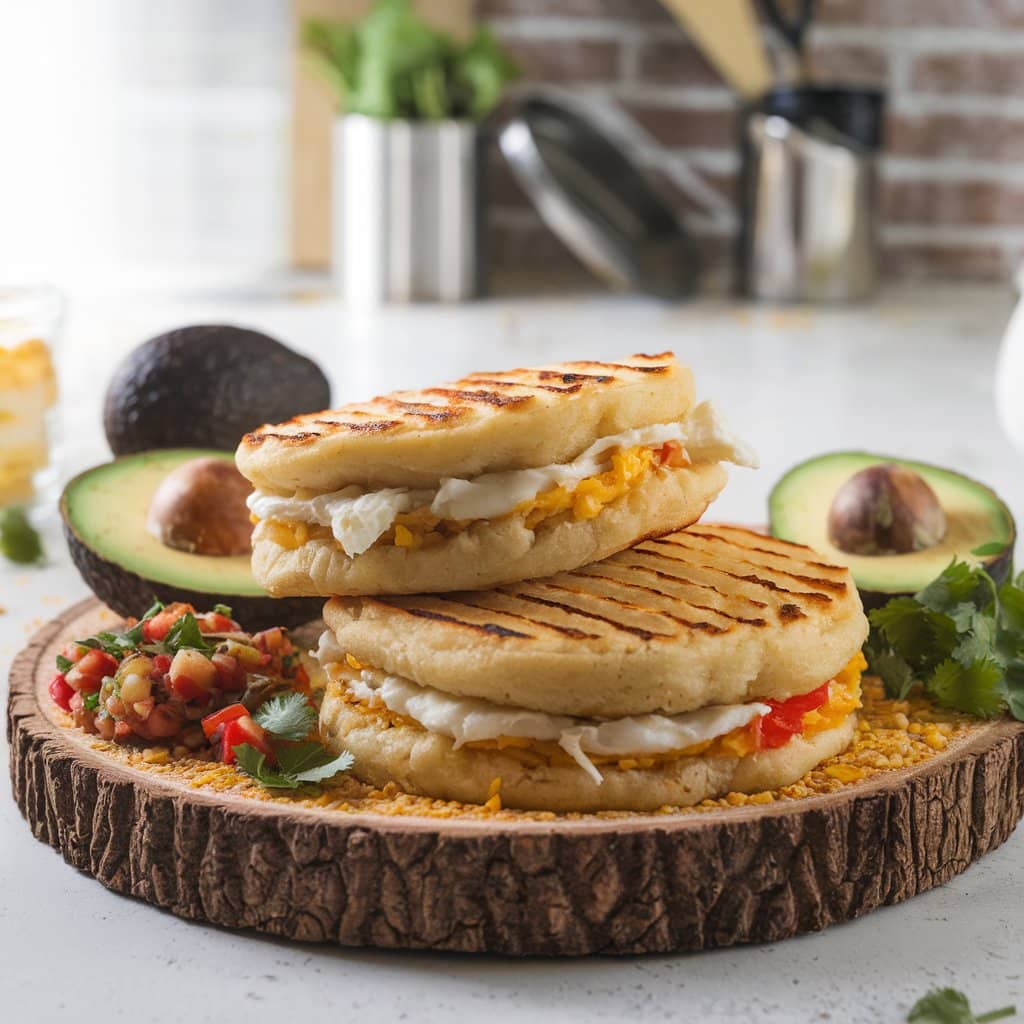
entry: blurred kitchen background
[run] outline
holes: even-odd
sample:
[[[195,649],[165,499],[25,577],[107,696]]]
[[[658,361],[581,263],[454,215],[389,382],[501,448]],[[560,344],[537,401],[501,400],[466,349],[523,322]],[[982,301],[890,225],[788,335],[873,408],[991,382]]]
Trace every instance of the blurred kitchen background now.
[[[65,287],[234,287],[284,279],[295,270],[321,272],[329,260],[329,142],[323,128],[333,106],[329,91],[296,59],[296,24],[307,15],[349,16],[370,6],[351,0],[36,0],[7,6],[0,18],[0,88],[5,144],[0,170],[0,277],[53,279]],[[1024,1],[1016,0],[820,0],[806,43],[813,76],[881,86],[888,92],[885,149],[880,162],[881,269],[886,278],[1010,281],[1024,251]],[[737,98],[658,0],[423,0],[419,9],[463,35],[473,22],[487,23],[522,71],[510,94],[547,86],[569,96],[616,134],[680,213],[700,252],[704,287],[720,290],[729,278],[730,246],[737,231]],[[485,221],[493,278],[589,279],[575,258],[544,223],[492,147]],[[778,31],[764,24],[763,35],[773,53],[783,48]]]

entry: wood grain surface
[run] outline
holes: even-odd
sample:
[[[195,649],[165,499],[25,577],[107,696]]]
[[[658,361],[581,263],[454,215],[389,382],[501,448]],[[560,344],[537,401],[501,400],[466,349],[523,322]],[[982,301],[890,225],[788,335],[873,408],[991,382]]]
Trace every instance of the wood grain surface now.
[[[94,629],[101,605],[86,600],[43,627],[13,664],[7,721],[14,797],[35,836],[112,890],[144,899],[181,917],[306,941],[524,955],[628,954],[692,950],[785,938],[847,920],[944,883],[1008,837],[1024,811],[1024,726],[1006,720],[982,724],[934,759],[913,769],[883,774],[830,795],[705,813],[544,821],[403,817],[325,811],[219,793],[137,770],[93,749],[82,734],[55,721],[45,694],[58,644]]]

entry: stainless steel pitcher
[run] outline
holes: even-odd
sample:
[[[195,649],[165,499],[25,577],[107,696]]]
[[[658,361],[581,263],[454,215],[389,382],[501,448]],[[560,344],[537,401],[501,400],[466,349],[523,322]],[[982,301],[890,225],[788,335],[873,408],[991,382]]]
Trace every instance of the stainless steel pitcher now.
[[[742,226],[739,267],[742,290],[756,298],[778,301],[844,301],[867,298],[876,286],[878,259],[877,156],[880,139],[881,100],[878,94],[843,89],[807,89],[772,94],[761,110],[749,111],[743,123]]]
[[[334,278],[346,302],[359,305],[426,300],[459,301],[477,294],[480,270],[478,201],[479,195],[476,123],[459,121],[419,122],[381,120],[350,114],[336,121],[333,152],[332,263]]]

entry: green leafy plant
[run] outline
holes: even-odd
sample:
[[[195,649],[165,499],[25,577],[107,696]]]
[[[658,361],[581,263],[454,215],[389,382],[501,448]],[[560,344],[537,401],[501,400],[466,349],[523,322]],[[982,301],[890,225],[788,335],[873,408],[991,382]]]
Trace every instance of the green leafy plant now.
[[[303,24],[302,40],[307,59],[337,95],[345,111],[382,119],[428,120],[482,118],[498,103],[505,84],[519,72],[489,31],[482,28],[464,45],[430,25],[413,10],[410,0],[378,0],[362,20],[346,24],[313,18]]]
[[[881,677],[888,695],[903,700],[917,683],[939,704],[986,719],[1007,710],[1016,718],[1024,721],[1024,572],[999,586],[985,570],[955,559],[935,580],[913,597],[898,597],[868,614],[872,629],[864,648],[870,671]]]
[[[976,1015],[972,1011],[966,997],[960,991],[950,988],[932,990],[914,1004],[907,1018],[908,1024],[981,1024],[1015,1016],[1017,1010],[1013,1005]]]

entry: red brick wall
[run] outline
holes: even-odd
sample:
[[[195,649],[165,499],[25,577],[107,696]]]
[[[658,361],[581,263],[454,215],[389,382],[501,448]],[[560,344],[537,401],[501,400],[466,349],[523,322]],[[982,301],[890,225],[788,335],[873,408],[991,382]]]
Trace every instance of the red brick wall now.
[[[818,18],[808,40],[814,69],[819,79],[867,82],[888,89],[887,150],[882,161],[883,262],[888,274],[915,278],[1008,279],[1024,255],[1024,0],[819,0]],[[629,144],[632,152],[669,192],[702,245],[706,262],[720,279],[736,227],[734,196],[737,162],[734,146],[735,98],[656,0],[478,0],[478,11],[525,70],[521,88],[544,84],[567,90]],[[574,261],[549,234],[499,163],[493,170],[495,197],[491,225],[494,264],[499,267],[570,266]]]

